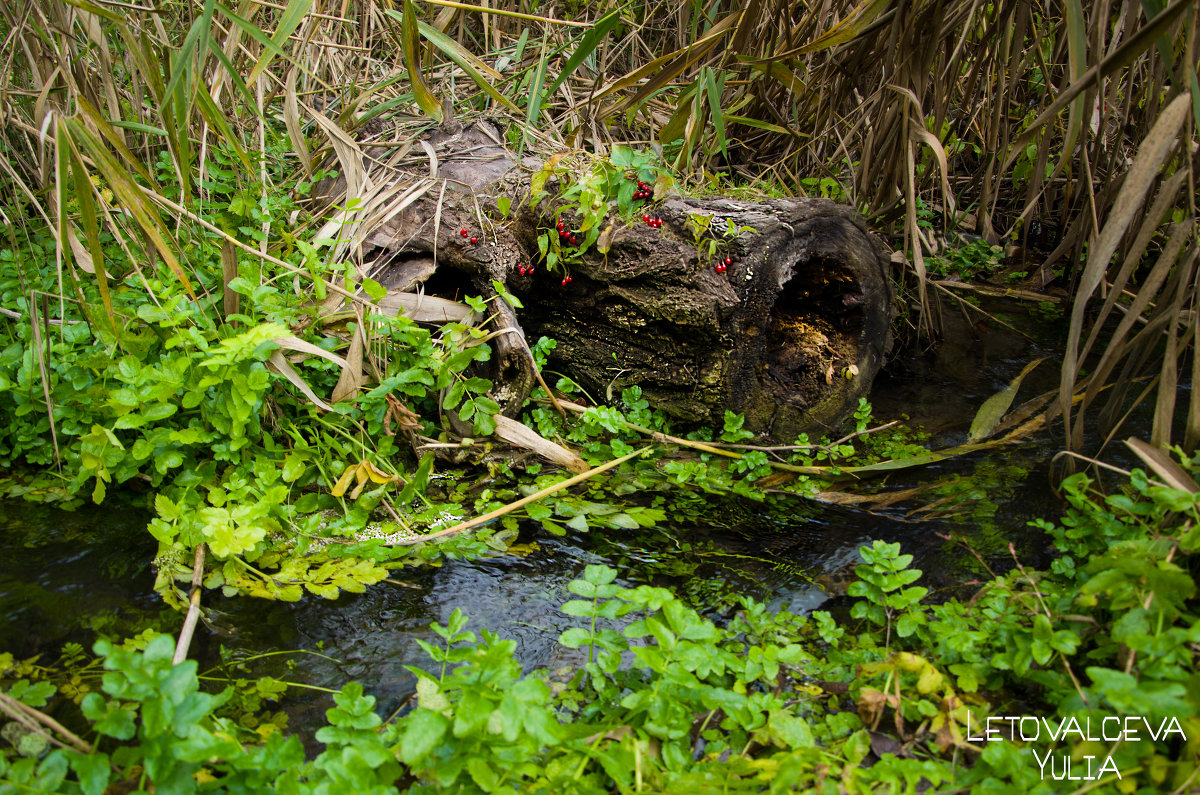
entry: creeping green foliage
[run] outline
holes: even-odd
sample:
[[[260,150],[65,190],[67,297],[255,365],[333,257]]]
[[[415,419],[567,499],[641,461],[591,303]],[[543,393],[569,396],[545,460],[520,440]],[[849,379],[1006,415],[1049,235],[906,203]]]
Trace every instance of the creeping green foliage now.
[[[1055,792],[1057,784],[1032,754],[1083,757],[1121,772],[1122,786],[1149,791],[1178,790],[1196,775],[1200,720],[1195,685],[1196,593],[1191,556],[1198,544],[1195,495],[1153,483],[1137,471],[1124,494],[1100,497],[1081,476],[1064,484],[1072,506],[1061,525],[1045,524],[1062,562],[1070,553],[1085,562],[1042,573],[1019,567],[984,584],[969,600],[926,604],[927,591],[897,543],[862,546],[848,628],[820,610],[802,618],[743,598],[734,616],[718,623],[660,586],[626,587],[613,568],[590,564],[570,586],[563,612],[580,620],[559,637],[565,654],[579,654],[568,671],[523,673],[514,641],[472,630],[460,610],[432,629],[439,642],[422,644],[438,672],[417,669],[416,703],[409,712],[384,722],[359,684],[345,685],[316,735],[325,750],[307,762],[297,739],[272,730],[253,736],[216,711],[236,693],[206,694],[199,689],[194,663],[171,666],[172,639],[160,635],[124,648],[102,641],[95,646],[105,668],[101,688],[80,699],[96,750],[51,749],[28,734],[6,731],[10,747],[0,747],[0,791],[101,792],[110,785],[135,781],[159,791],[393,792],[492,791],[596,792],[631,791],[914,791],[925,785],[959,790]],[[1136,739],[1105,743],[1067,732],[1057,744],[1016,743],[980,736],[988,716],[1031,715],[1051,727],[1131,715],[1147,724]],[[46,707],[56,690],[40,669],[0,654],[0,672],[7,695],[32,707]],[[1116,791],[1112,772],[1097,791]]]

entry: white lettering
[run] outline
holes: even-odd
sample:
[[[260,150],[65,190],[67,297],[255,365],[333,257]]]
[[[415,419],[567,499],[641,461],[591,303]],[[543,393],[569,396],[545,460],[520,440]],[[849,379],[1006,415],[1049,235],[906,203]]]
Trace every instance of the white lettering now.
[[[1141,719],[1131,716],[1127,716],[1124,721],[1125,725],[1125,742],[1136,742],[1141,741],[1138,732],[1137,721]]]
[[[967,710],[967,736],[966,738],[968,742],[980,742],[985,739],[982,737],[971,736],[972,729],[971,728],[972,716],[973,714],[971,710]]]
[[[1025,742],[1037,740],[1040,734],[1038,720],[1031,716],[1020,717],[1019,727],[1020,727],[1020,738]],[[1027,736],[1026,731],[1026,721],[1032,722],[1033,726],[1033,730],[1032,735]]]
[[[1057,730],[1052,729],[1050,722],[1044,717],[1041,720],[1050,736],[1051,740],[1056,741],[1058,740],[1063,728],[1065,721],[1060,720],[1058,724]]]
[[[1102,776],[1107,772],[1112,772],[1117,774],[1118,780],[1122,778],[1119,770],[1115,764],[1111,756],[1106,757],[1099,771],[1098,777]]]
[[[1162,736],[1166,737],[1168,735],[1174,733],[1179,734],[1180,738],[1186,741],[1186,735],[1183,731],[1176,717],[1170,717],[1170,725],[1162,732]]]
[[[1062,733],[1065,740],[1067,734],[1070,733],[1077,735],[1079,740],[1082,741],[1086,739],[1082,730],[1074,717],[1069,717],[1067,720],[1067,726]]]
[[[1037,749],[1031,749],[1035,758],[1039,765],[1042,780],[1045,780],[1045,768],[1046,762],[1051,758],[1051,752],[1047,750],[1045,759],[1040,758],[1038,755]]]
[[[1113,716],[1106,716],[1102,722],[1102,733],[1103,739],[1107,742],[1113,742],[1119,740],[1121,737],[1120,727],[1121,721],[1119,717]],[[1107,729],[1109,721],[1115,721],[1118,727],[1115,735],[1110,737]]]

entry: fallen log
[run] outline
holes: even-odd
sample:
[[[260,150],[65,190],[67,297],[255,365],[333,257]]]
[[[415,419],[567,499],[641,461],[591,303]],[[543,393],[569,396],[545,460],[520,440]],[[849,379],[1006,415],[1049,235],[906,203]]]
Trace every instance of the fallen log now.
[[[650,402],[681,422],[721,424],[725,410],[744,413],[748,429],[788,442],[800,433],[833,431],[866,395],[890,345],[891,287],[884,249],[854,210],[823,199],[748,201],[671,196],[647,206],[661,225],[606,213],[603,234],[582,252],[567,251],[555,270],[548,270],[537,239],[581,221],[574,206],[553,198],[555,178],[545,187],[552,197],[530,205],[530,178],[541,162],[517,162],[486,123],[436,130],[421,144],[427,156],[427,175],[393,168],[387,179],[422,177],[442,183],[362,233],[371,276],[394,292],[418,291],[454,301],[467,293],[495,299],[497,283],[523,303],[520,311],[497,299],[491,320],[496,353],[488,365],[504,415],[515,416],[536,382],[527,342],[544,335],[557,340],[549,369],[568,375],[596,399],[615,398],[624,386],[639,385]],[[367,161],[383,159],[367,145]],[[336,194],[338,186],[326,186],[325,195]]]

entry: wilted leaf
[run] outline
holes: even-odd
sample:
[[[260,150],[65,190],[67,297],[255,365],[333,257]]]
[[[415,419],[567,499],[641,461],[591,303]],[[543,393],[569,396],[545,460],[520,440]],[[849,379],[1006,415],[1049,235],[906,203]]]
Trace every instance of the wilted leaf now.
[[[1023,369],[1004,389],[988,398],[979,409],[971,425],[968,435],[968,442],[973,443],[989,437],[999,425],[1004,415],[1010,408],[1024,378],[1039,364],[1046,359],[1042,357],[1027,364]]]

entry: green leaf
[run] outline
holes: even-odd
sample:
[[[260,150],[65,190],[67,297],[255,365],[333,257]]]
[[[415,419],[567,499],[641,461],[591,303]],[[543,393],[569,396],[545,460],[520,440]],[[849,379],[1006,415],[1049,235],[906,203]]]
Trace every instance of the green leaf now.
[[[600,43],[604,41],[620,18],[621,11],[618,7],[596,21],[593,27],[580,38],[575,50],[563,66],[558,76],[547,93],[553,95],[559,87],[587,57],[593,54]],[[626,167],[627,163],[625,165],[619,164],[615,156],[612,162],[619,167]]]
[[[794,748],[805,748],[814,746],[815,742],[811,729],[805,720],[782,709],[774,709],[769,711],[768,726],[772,735],[787,747]]]
[[[405,729],[400,742],[400,757],[405,764],[415,766],[440,744],[450,724],[449,720],[437,713],[419,706],[403,720]]]
[[[568,615],[579,617],[587,617],[593,615],[595,602],[583,600],[569,600],[562,605],[561,610]]]
[[[468,772],[477,785],[486,792],[493,792],[499,786],[499,778],[495,768],[483,759],[473,755],[467,763]]]
[[[576,648],[590,641],[592,637],[591,633],[584,629],[579,627],[573,627],[564,631],[559,638],[559,643],[564,646],[570,648]]]
[[[387,289],[371,278],[364,277],[361,285],[372,301],[378,302],[385,297],[387,293]]]
[[[70,756],[70,765],[77,775],[80,787],[86,795],[102,795],[108,784],[110,776],[110,765],[108,756],[101,752],[96,752],[90,755],[74,754]]]

